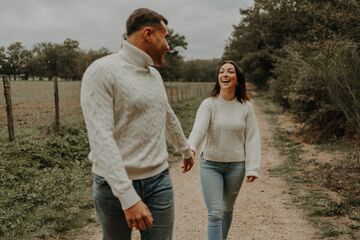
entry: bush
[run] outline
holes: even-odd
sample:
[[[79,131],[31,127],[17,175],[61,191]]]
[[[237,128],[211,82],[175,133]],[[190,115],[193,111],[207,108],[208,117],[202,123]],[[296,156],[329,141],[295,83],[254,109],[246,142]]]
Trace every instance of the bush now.
[[[360,70],[358,67],[360,63],[360,57],[358,49],[356,45],[349,41],[327,41],[322,43],[295,45],[287,46],[281,54],[277,61],[275,73],[277,77],[271,83],[270,87],[273,98],[283,106],[289,109],[296,114],[301,122],[305,122],[311,129],[321,130],[319,137],[342,136],[347,133],[349,134],[360,133],[360,83],[359,78]]]

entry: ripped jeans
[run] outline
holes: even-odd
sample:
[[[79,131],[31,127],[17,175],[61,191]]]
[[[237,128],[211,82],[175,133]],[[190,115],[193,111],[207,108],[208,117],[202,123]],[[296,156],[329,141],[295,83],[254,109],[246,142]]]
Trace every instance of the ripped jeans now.
[[[200,169],[201,185],[204,198],[208,211],[208,240],[226,240],[232,220],[233,210],[234,204],[239,192],[245,176],[245,162],[218,162],[205,160],[201,155]]]

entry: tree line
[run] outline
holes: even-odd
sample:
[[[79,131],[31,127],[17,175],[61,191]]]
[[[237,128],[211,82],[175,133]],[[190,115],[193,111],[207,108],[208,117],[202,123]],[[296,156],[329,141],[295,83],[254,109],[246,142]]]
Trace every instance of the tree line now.
[[[73,39],[68,38],[62,43],[45,42],[37,43],[30,49],[26,49],[21,42],[15,42],[6,47],[1,45],[0,50],[0,75],[7,75],[14,80],[20,78],[26,80],[38,78],[51,80],[55,77],[67,80],[80,80],[85,69],[95,60],[111,53],[107,48],[102,48],[98,50],[82,50],[78,41]],[[185,61],[181,53],[187,49],[187,44],[185,36],[175,33],[171,28],[168,39],[171,50],[166,55],[166,63],[165,67],[159,69],[165,81],[183,81],[198,82],[211,81],[215,80],[216,70],[216,65],[219,59],[207,60],[193,60]]]
[[[230,58],[236,60],[244,69],[248,78],[261,88],[269,90],[273,98],[285,108],[295,113],[299,120],[311,129],[319,130],[318,139],[334,136],[356,136],[360,131],[360,25],[360,1],[320,0],[255,0],[254,6],[247,9],[239,9],[243,19],[233,27],[233,31],[225,47],[223,58]]]
[[[17,42],[10,44],[7,48],[3,47],[0,47],[0,74],[5,75],[13,76],[14,80],[19,76],[26,80],[36,77],[42,78],[46,78],[50,80],[56,77],[62,78],[68,80],[76,80],[81,78],[82,74],[89,64],[98,58],[106,55],[110,53],[109,49],[103,48],[96,50],[83,51],[79,47],[79,41],[67,38],[63,43],[59,43],[45,42],[37,43],[29,50],[25,48],[21,42]]]

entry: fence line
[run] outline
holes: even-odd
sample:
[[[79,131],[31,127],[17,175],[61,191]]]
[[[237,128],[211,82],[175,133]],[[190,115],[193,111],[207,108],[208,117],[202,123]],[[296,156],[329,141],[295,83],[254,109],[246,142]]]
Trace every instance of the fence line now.
[[[39,122],[45,119],[45,124],[53,119],[52,114],[42,115],[45,113],[54,113],[54,105],[50,104],[46,104],[46,109],[43,104],[36,113],[30,109],[32,109],[41,102],[46,103],[55,102],[55,130],[60,128],[60,114],[68,116],[67,109],[61,109],[65,113],[60,112],[60,95],[65,94],[61,98],[65,106],[65,102],[74,106],[74,103],[68,103],[68,97],[67,99],[69,89],[65,90],[59,84],[64,83],[53,78],[53,84],[35,81],[31,83],[27,81],[17,81],[12,83],[10,88],[10,82],[8,76],[2,76],[4,91],[6,110],[6,116],[2,115],[4,122],[6,117],[7,119],[9,141],[13,141],[15,138],[15,132],[14,128],[33,121],[30,117],[36,116]],[[198,97],[203,97],[205,98],[213,85],[213,83],[201,83],[179,82],[165,82],[165,89],[170,104],[172,104],[188,100]],[[17,122],[14,123],[13,110],[17,117]],[[27,101],[29,97],[33,100],[35,97],[34,106],[31,101]],[[19,102],[17,97],[27,99]],[[78,95],[78,91],[75,91],[73,96]],[[42,96],[46,92],[45,98],[38,96]],[[19,86],[27,86],[24,88],[19,88]],[[44,86],[45,83],[46,89],[39,86]],[[34,86],[33,89],[29,86]],[[25,90],[27,92],[21,92]],[[24,98],[25,95],[28,98]],[[80,89],[80,84],[78,86]],[[76,118],[81,116],[76,116]],[[17,89],[22,91],[15,90]]]
[[[170,103],[175,103],[180,102],[191,99],[197,97],[205,97],[209,93],[213,86],[213,83],[200,83],[196,82],[196,83],[176,82],[165,82],[165,87],[168,98]]]

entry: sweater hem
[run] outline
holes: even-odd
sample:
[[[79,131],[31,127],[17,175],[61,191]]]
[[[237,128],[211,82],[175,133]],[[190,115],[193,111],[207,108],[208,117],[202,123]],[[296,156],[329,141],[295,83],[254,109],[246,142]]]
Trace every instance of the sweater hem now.
[[[222,156],[216,157],[207,155],[206,153],[203,153],[203,158],[206,160],[218,162],[243,162],[245,161],[245,157],[244,159],[238,158],[230,158],[224,159],[224,157]]]
[[[155,176],[156,175],[160,173],[169,167],[169,165],[167,161],[165,161],[165,162],[159,165],[155,166],[140,168],[133,168],[125,167],[127,173],[130,180],[139,180],[144,179]],[[95,164],[93,164],[92,167],[92,171],[93,173],[102,177],[106,175],[104,171],[100,168],[97,168]]]

